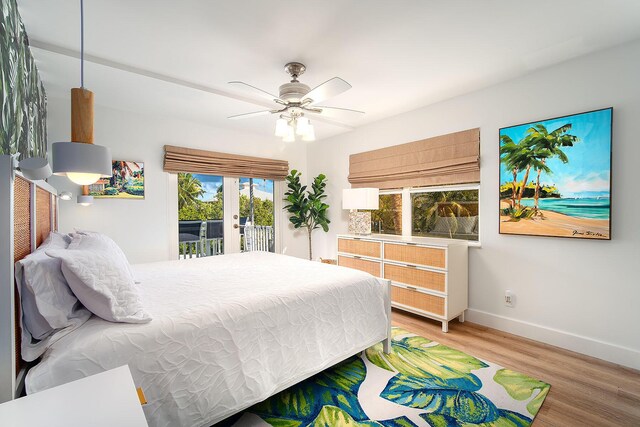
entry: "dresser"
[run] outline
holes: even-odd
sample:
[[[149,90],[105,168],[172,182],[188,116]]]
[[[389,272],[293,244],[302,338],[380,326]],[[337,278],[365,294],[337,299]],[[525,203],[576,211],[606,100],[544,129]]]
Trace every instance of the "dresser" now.
[[[338,253],[338,265],[363,271],[378,277],[390,280],[392,285],[391,291],[392,307],[441,321],[443,333],[448,331],[448,322],[457,317],[464,322],[464,312],[468,307],[468,244],[464,241],[453,241],[438,239],[384,235],[339,235],[337,239]]]

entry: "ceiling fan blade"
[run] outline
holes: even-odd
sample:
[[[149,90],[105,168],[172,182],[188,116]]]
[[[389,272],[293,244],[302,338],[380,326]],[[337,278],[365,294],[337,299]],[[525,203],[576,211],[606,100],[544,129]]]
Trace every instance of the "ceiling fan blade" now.
[[[337,107],[319,106],[314,105],[312,108],[314,109],[318,109],[322,110],[322,115],[325,111],[330,112],[342,113],[343,112],[348,113],[365,114],[365,112],[363,111],[351,109]]]
[[[272,110],[261,110],[263,111],[252,112],[250,113],[246,113],[230,116],[227,118],[232,120],[248,118],[265,115],[270,114],[271,114],[275,111]]]
[[[232,81],[228,83],[236,87],[244,89],[247,92],[273,102],[280,103],[279,97],[272,94],[249,84],[239,81]]]
[[[307,99],[308,104],[312,105],[325,100],[336,96],[350,89],[352,86],[344,80],[338,77],[334,77],[316,87],[306,94],[302,102],[304,103]]]

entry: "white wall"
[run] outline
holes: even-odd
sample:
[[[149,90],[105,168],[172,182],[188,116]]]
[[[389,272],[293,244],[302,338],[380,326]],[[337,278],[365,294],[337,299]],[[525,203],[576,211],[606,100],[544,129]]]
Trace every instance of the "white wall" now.
[[[336,234],[347,232],[347,213],[340,210],[340,190],[348,187],[348,155],[355,153],[477,127],[481,127],[481,191],[480,220],[481,248],[470,248],[470,303],[469,320],[640,369],[640,198],[638,194],[638,160],[640,156],[640,41],[557,65],[489,88],[368,125],[346,134],[313,143],[308,150],[308,168],[311,175],[325,173],[329,179],[331,229],[329,234],[317,233],[314,248],[317,256],[336,256]],[[597,241],[498,235],[498,176],[499,172],[498,131],[500,127],[601,108],[614,106],[612,241]],[[512,289],[517,297],[516,307],[510,308],[503,305],[504,289]]]
[[[122,248],[132,263],[166,260],[170,258],[172,246],[170,241],[177,241],[177,176],[162,172],[163,156],[163,146],[167,144],[225,152],[289,160],[290,167],[306,170],[306,147],[299,144],[286,145],[274,139],[253,134],[220,129],[196,123],[176,120],[166,117],[155,117],[96,106],[95,111],[95,143],[110,147],[114,159],[145,162],[145,200],[114,200],[96,199],[93,206],[83,207],[75,203],[75,197],[81,189],[66,178],[52,177],[49,182],[60,191],[67,190],[74,192],[74,201],[60,202],[60,230],[66,232],[79,228],[100,231],[112,237]],[[48,102],[48,142],[68,141],[70,137],[70,99],[50,98]],[[286,227],[283,231],[282,248],[290,255],[305,257],[308,250],[305,236]]]

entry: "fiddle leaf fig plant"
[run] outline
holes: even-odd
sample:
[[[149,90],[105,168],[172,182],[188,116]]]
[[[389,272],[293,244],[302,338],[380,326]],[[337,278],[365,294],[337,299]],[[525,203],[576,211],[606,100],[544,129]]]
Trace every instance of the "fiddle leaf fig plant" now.
[[[285,194],[285,202],[288,202],[283,208],[290,214],[289,219],[295,229],[306,228],[308,234],[309,252],[309,260],[312,260],[312,231],[321,227],[324,232],[328,232],[330,220],[327,217],[329,205],[322,200],[326,198],[325,189],[327,180],[325,174],[320,174],[314,178],[310,191],[300,181],[301,173],[293,169],[286,178],[288,190]]]

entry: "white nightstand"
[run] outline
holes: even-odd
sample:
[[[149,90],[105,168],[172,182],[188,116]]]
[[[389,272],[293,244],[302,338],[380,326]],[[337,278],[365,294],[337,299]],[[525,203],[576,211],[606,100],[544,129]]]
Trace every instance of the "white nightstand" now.
[[[125,365],[121,367],[75,381],[1,404],[0,405],[0,425],[4,427],[87,427],[148,427],[129,368]]]

